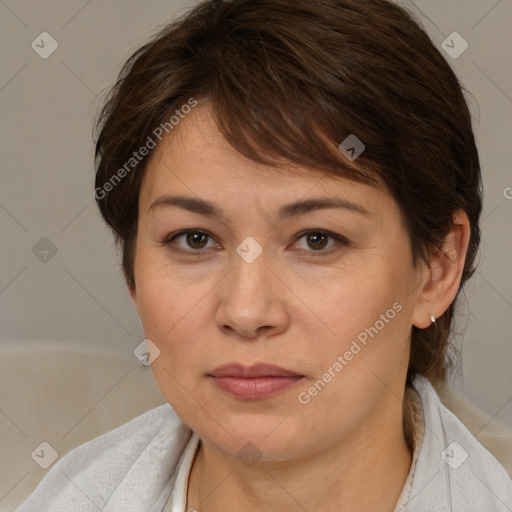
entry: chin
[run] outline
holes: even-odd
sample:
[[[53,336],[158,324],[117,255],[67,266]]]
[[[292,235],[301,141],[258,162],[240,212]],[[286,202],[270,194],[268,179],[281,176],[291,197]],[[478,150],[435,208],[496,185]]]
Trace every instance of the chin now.
[[[286,418],[287,414],[273,416],[253,414],[227,414],[223,416],[222,428],[215,421],[194,430],[204,441],[227,455],[243,460],[247,457],[251,460],[286,461],[297,455],[297,448],[304,445],[299,441],[305,438],[305,434],[294,421],[290,421],[290,417]]]

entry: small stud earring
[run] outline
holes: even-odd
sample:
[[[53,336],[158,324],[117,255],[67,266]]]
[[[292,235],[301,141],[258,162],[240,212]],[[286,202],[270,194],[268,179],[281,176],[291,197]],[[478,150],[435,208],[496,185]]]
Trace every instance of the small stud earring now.
[[[434,315],[430,315],[431,324],[432,322],[435,326],[436,322],[436,319]]]

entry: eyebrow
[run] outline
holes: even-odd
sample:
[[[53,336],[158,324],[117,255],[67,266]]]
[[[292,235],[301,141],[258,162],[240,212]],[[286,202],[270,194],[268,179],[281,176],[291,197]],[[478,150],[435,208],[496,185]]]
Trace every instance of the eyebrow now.
[[[342,208],[366,217],[371,217],[370,212],[361,205],[343,198],[318,197],[298,201],[283,205],[277,210],[277,220],[280,220],[287,216],[297,216],[305,214],[315,210],[335,208]],[[220,205],[206,200],[182,195],[165,195],[158,198],[152,202],[147,211],[150,213],[158,209],[172,207],[178,207],[192,212],[210,217],[226,218],[224,211]]]

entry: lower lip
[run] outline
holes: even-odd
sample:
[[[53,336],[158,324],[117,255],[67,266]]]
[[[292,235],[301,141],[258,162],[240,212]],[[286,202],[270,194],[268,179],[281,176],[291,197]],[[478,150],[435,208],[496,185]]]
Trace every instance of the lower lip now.
[[[299,376],[295,377],[272,377],[267,377],[248,378],[234,377],[213,377],[215,384],[227,393],[238,398],[255,399],[268,397],[286,389],[292,386],[303,378]]]

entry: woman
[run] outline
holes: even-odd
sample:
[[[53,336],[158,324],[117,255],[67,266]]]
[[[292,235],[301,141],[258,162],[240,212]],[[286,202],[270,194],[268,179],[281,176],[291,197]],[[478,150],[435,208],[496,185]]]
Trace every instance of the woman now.
[[[100,115],[95,199],[121,250],[125,279],[144,328],[151,369],[167,404],[73,450],[58,463],[18,511],[102,510],[107,511],[337,511],[512,510],[512,485],[503,467],[439,401],[432,385],[445,380],[450,364],[448,339],[459,293],[473,272],[480,237],[481,175],[470,115],[456,76],[422,29],[402,8],[385,0],[296,0],[207,0],[164,29],[128,60]]]

